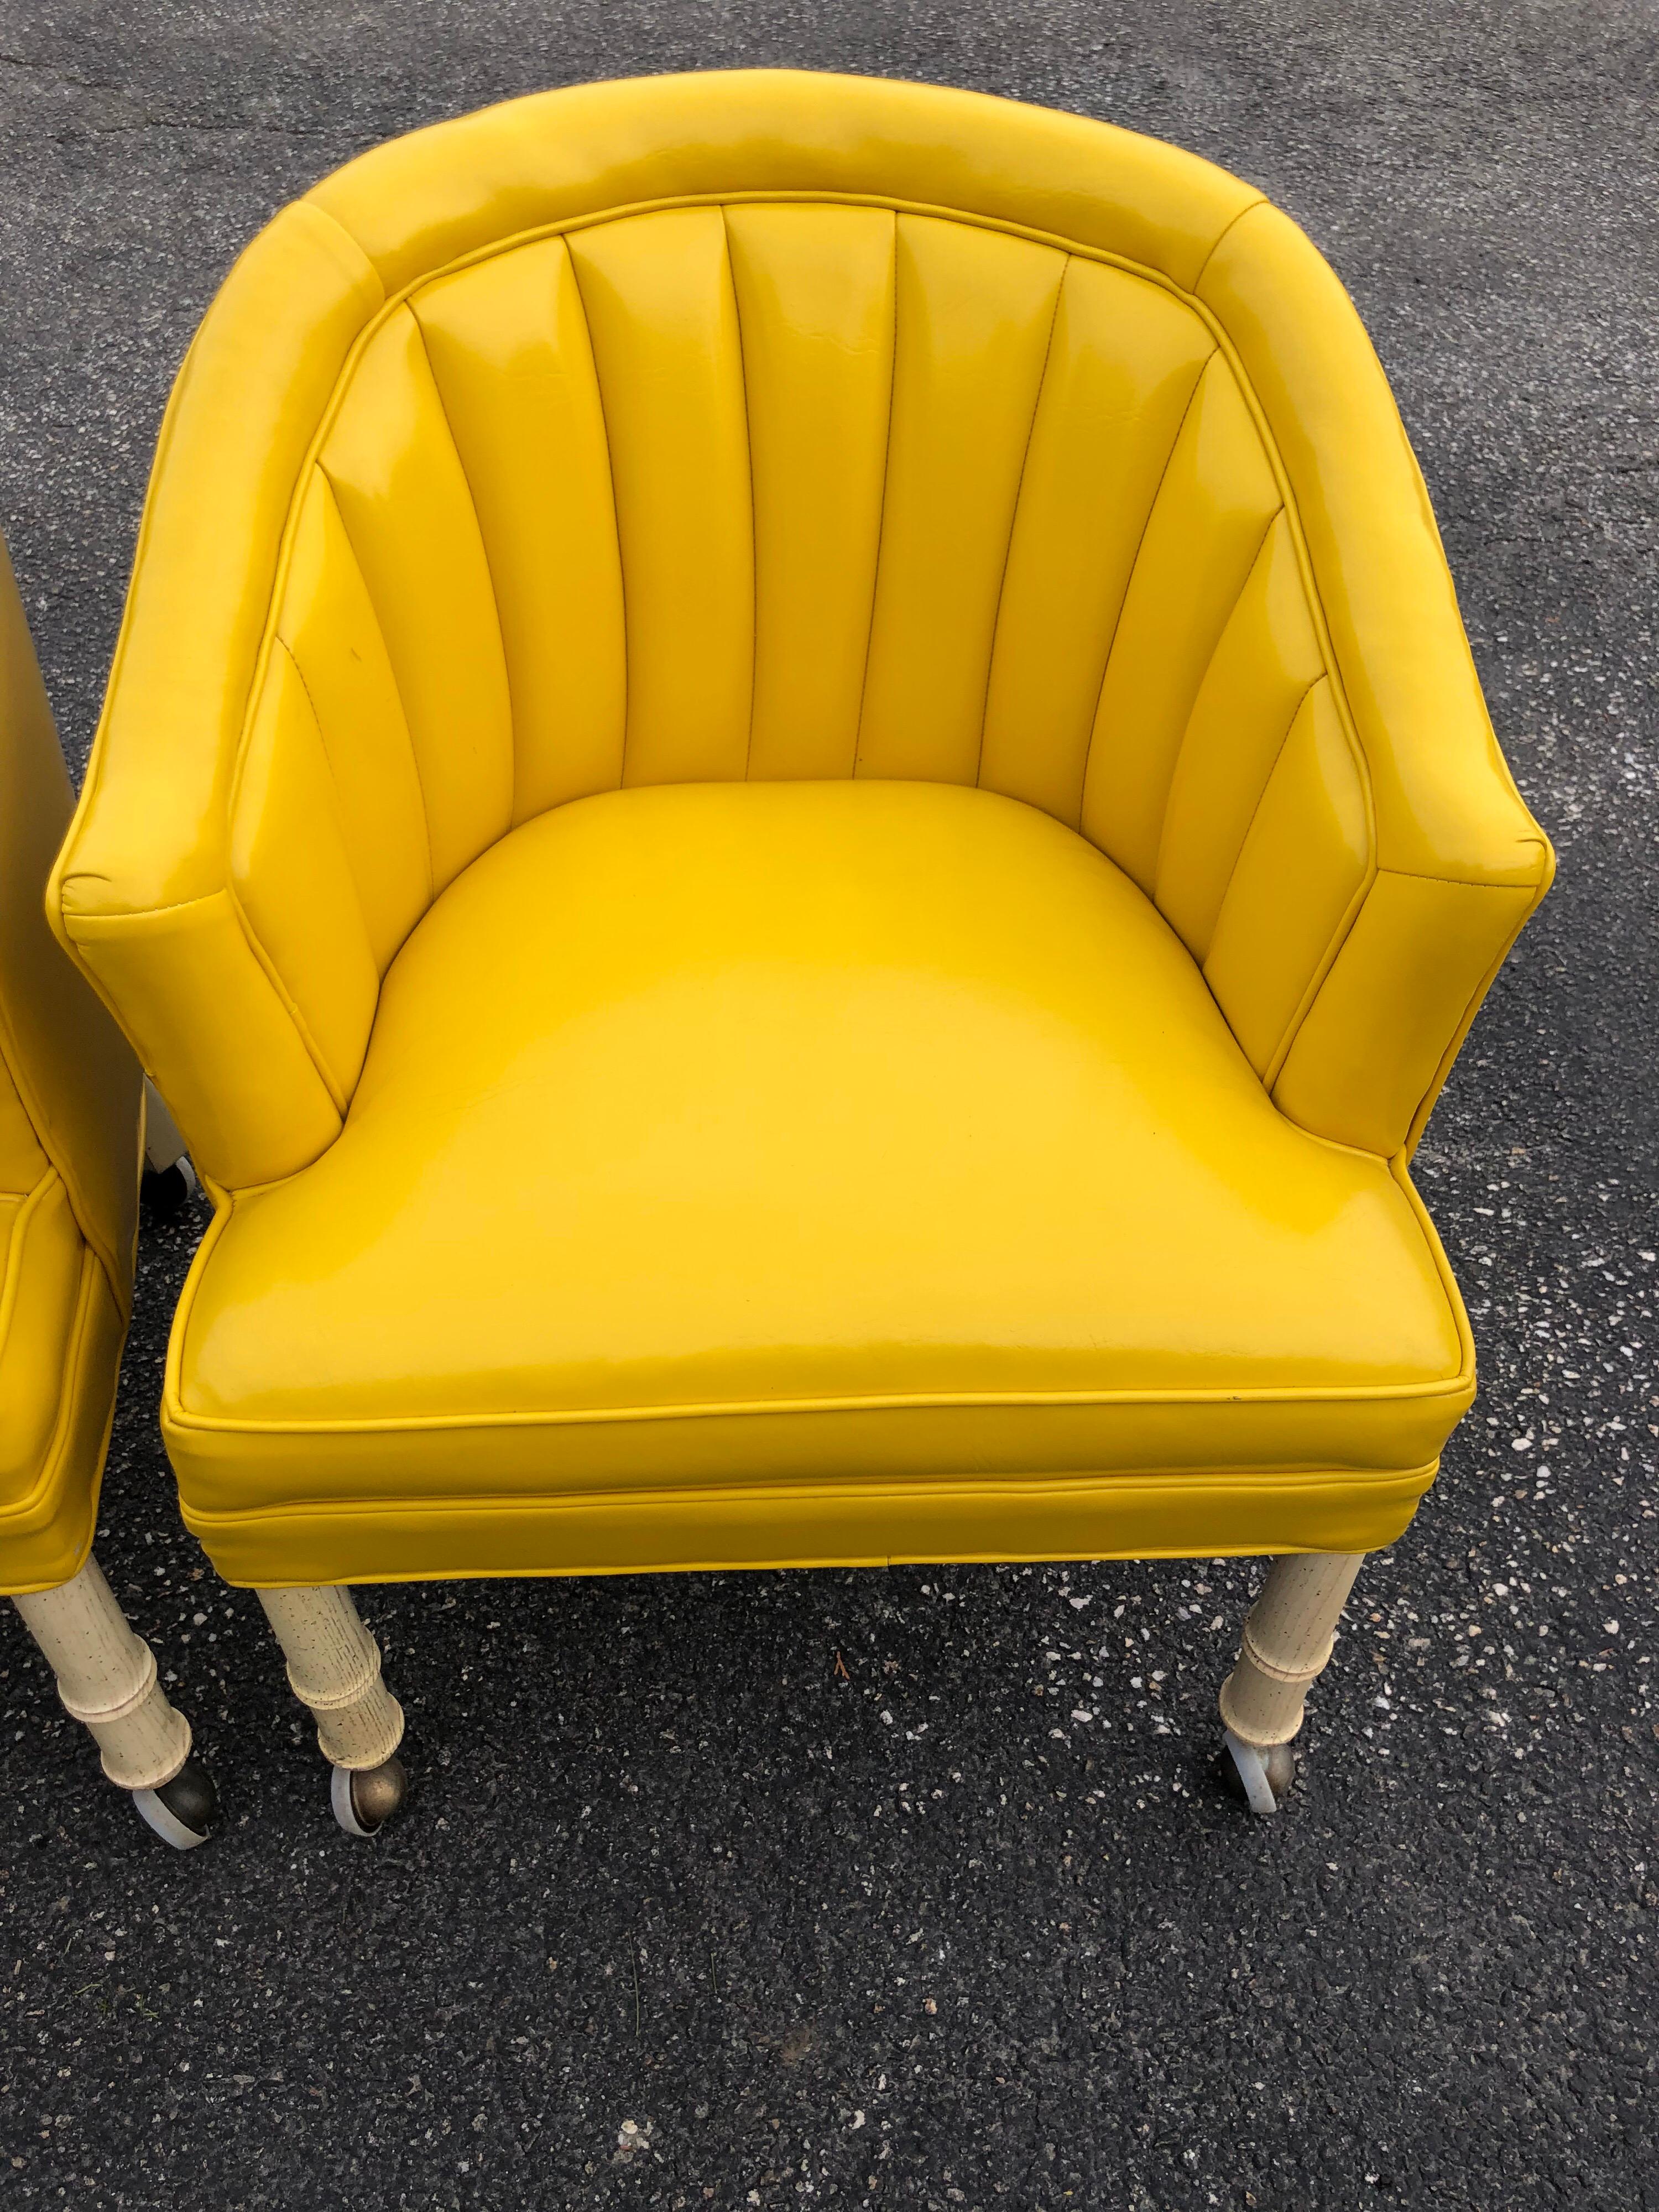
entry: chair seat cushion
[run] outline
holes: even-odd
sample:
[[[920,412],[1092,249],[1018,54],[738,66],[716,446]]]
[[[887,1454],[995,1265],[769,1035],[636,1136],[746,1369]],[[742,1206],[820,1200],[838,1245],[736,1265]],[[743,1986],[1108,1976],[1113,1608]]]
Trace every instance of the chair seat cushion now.
[[[1089,843],[1038,811],[971,787],[861,781],[631,787],[568,804],[517,828],[444,891],[393,961],[343,1134],[306,1170],[222,1210],[198,1260],[175,1336],[163,1416],[188,1517],[231,1578],[249,1582],[773,1561],[1366,1547],[1399,1533],[1474,1385],[1467,1325],[1435,1237],[1400,1165],[1307,1135],[1270,1103],[1182,945],[1135,885]]]

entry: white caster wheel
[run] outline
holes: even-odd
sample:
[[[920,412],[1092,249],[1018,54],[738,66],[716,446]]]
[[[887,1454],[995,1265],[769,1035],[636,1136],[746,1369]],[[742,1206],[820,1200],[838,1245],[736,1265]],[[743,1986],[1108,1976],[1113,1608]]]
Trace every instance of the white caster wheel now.
[[[375,1768],[356,1771],[336,1765],[331,1773],[331,1802],[335,1818],[344,1832],[357,1838],[370,1838],[402,1807],[406,1793],[406,1778],[401,1762],[395,1755]]]
[[[146,1166],[141,1178],[141,1197],[145,1206],[158,1218],[169,1218],[179,1213],[200,1188],[189,1158],[182,1156],[169,1166],[157,1170]]]
[[[1290,1791],[1296,1771],[1295,1753],[1288,1742],[1261,1749],[1244,1743],[1229,1729],[1224,1733],[1223,1774],[1254,1814],[1264,1816],[1275,1814]]]
[[[191,1850],[208,1839],[216,1820],[218,1807],[215,1786],[205,1769],[194,1759],[187,1761],[176,1776],[159,1788],[132,1791],[133,1807],[146,1825],[172,1847],[179,1850]]]

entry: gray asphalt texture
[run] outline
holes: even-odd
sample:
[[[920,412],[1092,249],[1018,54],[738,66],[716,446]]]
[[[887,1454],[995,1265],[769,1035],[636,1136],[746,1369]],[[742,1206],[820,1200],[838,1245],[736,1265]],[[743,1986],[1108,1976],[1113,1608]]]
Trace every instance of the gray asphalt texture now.
[[[1256,1571],[1249,1563],[785,1574],[394,1589],[365,1597],[410,1717],[407,1814],[372,1846],[342,1837],[254,1601],[222,1588],[175,1522],[155,1416],[167,1316],[201,1218],[149,1228],[99,1551],[191,1714],[226,1801],[226,1832],[185,1860],[153,1843],[96,1772],[8,1607],[0,1631],[7,1705],[0,1799],[0,2203],[145,2207],[677,2207],[1479,2208],[1659,2205],[1654,2012],[1659,1979],[1655,1333],[1656,503],[1659,410],[1659,12],[1645,0],[1062,4],[516,0],[246,7],[2,0],[0,23],[0,505],[68,750],[83,761],[115,633],[152,441],[173,369],[232,255],[280,203],[380,138],[521,91],[598,76],[783,62],[952,82],[1105,117],[1187,144],[1255,179],[1308,227],[1354,292],[1390,372],[1433,492],[1493,713],[1525,793],[1560,846],[1561,880],[1482,1012],[1418,1164],[1474,1317],[1484,1388],[1408,1537],[1368,1570],[1310,1721],[1304,1783],[1277,1822],[1251,1824],[1211,1778],[1213,1701]]]

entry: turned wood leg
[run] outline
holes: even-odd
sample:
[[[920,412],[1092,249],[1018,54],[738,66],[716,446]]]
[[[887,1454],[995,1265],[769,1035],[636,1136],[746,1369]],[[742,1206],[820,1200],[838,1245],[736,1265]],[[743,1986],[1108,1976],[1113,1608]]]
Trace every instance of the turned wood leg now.
[[[1252,1811],[1273,1812],[1290,1785],[1294,1763],[1288,1747],[1303,1724],[1306,1692],[1330,1659],[1336,1623],[1365,1555],[1310,1553],[1276,1559],[1245,1624],[1238,1662],[1221,1690],[1219,1702],[1228,1747]]]
[[[405,1778],[395,1754],[404,1735],[404,1712],[382,1680],[380,1649],[358,1615],[349,1589],[337,1586],[258,1590],[258,1595],[284,1654],[289,1686],[316,1718],[319,1746],[332,1767],[331,1802],[340,1824],[354,1835],[372,1834],[402,1802]]]
[[[169,1216],[182,1207],[198,1185],[182,1134],[154,1085],[146,1078],[144,1085],[144,1152],[143,1188],[144,1203],[153,1212]]]
[[[89,1557],[75,1577],[52,1589],[14,1597],[13,1602],[53,1670],[62,1703],[71,1716],[86,1726],[99,1745],[104,1772],[114,1784],[132,1793],[141,1816],[176,1848],[189,1848],[205,1838],[216,1808],[211,1784],[191,1757],[191,1731],[188,1720],[168,1700],[158,1680],[156,1663],[149,1647],[131,1630],[95,1560]]]
[[[155,1085],[146,1077],[143,1088],[145,1113],[145,1164],[151,1171],[161,1174],[177,1164],[186,1155],[186,1145],[169,1110]]]

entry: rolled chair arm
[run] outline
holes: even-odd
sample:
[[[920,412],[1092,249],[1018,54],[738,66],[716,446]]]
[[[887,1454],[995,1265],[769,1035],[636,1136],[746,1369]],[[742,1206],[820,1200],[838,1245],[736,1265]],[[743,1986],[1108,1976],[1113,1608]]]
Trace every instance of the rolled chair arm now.
[[[1307,974],[1302,1000],[1261,1072],[1281,1109],[1315,1133],[1387,1155],[1413,1146],[1486,989],[1553,875],[1553,852],[1515,787],[1487,714],[1426,490],[1382,367],[1338,279],[1297,225],[1270,204],[1257,202],[1233,222],[1210,257],[1196,289],[1236,356],[1279,456],[1310,573],[1307,579],[1344,738],[1357,757],[1366,816],[1358,884]]]
[[[234,887],[231,805],[295,483],[323,407],[355,339],[385,298],[380,282],[356,245],[317,208],[301,201],[284,210],[243,252],[217,296],[178,376],[158,445],[123,629],[82,800],[48,889],[47,914],[58,937],[116,1015],[178,1120],[200,1170],[222,1186],[242,1188],[292,1172],[318,1155],[338,1132],[345,1098],[301,1004],[260,942]]]

